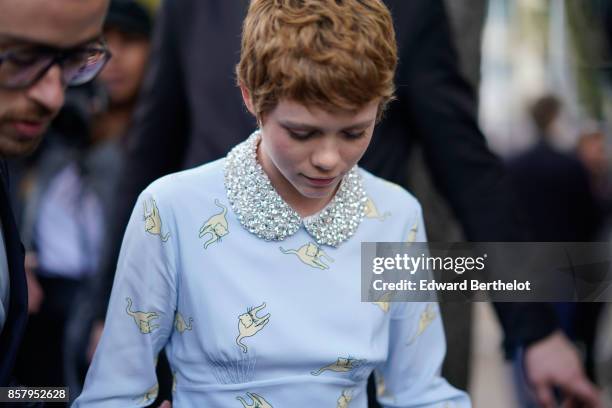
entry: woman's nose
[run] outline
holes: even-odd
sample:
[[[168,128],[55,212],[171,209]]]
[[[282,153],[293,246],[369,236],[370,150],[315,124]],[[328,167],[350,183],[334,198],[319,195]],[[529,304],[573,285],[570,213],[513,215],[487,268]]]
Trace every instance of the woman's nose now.
[[[313,152],[311,157],[311,161],[312,165],[324,171],[332,171],[336,168],[340,161],[340,155],[339,148],[336,143],[332,140],[323,140],[318,145]]]

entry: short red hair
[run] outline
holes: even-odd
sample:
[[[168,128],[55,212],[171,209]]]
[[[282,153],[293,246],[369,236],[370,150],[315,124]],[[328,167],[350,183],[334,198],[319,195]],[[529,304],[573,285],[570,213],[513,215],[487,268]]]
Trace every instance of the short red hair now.
[[[280,99],[284,98],[328,110],[357,110],[373,100],[380,98],[380,113],[394,96],[394,76],[397,63],[397,48],[392,19],[389,11],[381,0],[252,0],[243,26],[241,56],[236,70],[239,83],[248,90],[253,108],[258,118],[275,108]]]

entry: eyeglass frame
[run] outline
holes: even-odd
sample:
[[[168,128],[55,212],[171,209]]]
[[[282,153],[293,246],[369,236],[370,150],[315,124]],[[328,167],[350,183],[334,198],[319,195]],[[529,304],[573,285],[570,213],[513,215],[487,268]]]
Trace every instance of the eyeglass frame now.
[[[77,52],[92,51],[101,51],[103,55],[104,60],[97,73],[89,80],[81,83],[75,84],[66,83],[67,86],[79,86],[94,80],[111,58],[112,54],[108,47],[104,37],[99,38],[89,41],[84,45],[74,47],[66,49],[57,49],[43,45],[39,46],[45,49],[51,57],[50,62],[26,84],[17,86],[7,86],[0,83],[0,89],[13,90],[17,90],[26,89],[37,83],[41,79],[45,76],[52,67],[57,64],[63,69],[63,62],[69,58],[73,54]],[[9,50],[0,54],[0,69],[4,60],[5,60],[18,51],[13,50]]]

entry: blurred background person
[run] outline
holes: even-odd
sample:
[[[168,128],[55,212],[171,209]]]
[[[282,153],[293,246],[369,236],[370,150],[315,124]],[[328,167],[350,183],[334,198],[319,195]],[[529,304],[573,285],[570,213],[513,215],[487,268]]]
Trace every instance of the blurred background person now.
[[[122,140],[130,123],[144,77],[144,73],[148,62],[153,21],[152,14],[136,0],[112,0],[105,24],[104,35],[113,57],[101,73],[99,79],[100,84],[106,92],[108,103],[107,109],[95,116],[92,126],[92,145],[109,141],[114,144]]]
[[[546,95],[536,100],[529,109],[537,130],[538,140],[534,146],[507,161],[508,172],[518,199],[518,206],[529,234],[529,241],[540,242],[584,242],[593,241],[598,235],[603,223],[601,208],[593,193],[591,179],[587,169],[575,153],[567,153],[559,150],[554,143],[554,138],[558,134],[559,118],[562,111],[562,102],[554,95]],[[585,352],[585,362],[587,374],[594,380],[592,346],[599,308],[599,304],[563,303],[555,303],[557,317],[564,332],[570,339],[580,344],[580,349]],[[528,396],[528,391],[519,388],[519,393],[523,406],[537,406]]]
[[[610,184],[610,160],[609,149],[604,131],[600,125],[593,122],[583,124],[576,148],[576,154],[579,159],[587,170],[592,191],[595,197],[599,200],[603,207],[602,209],[607,215],[610,207],[610,200],[612,197],[612,187]]]
[[[106,96],[107,108],[94,116],[91,128],[92,143],[101,146],[97,149],[104,153],[108,159],[104,167],[108,177],[104,192],[104,234],[106,235],[111,218],[117,183],[125,160],[125,147],[128,127],[131,123],[149,59],[151,39],[158,2],[150,0],[112,0],[105,24],[104,35],[114,56],[112,60],[101,74],[99,82]],[[96,331],[101,333],[101,325],[94,327],[91,309],[92,304],[86,291],[81,286],[74,300],[78,306],[72,309],[69,314],[64,345],[64,371],[66,383],[73,391],[70,400],[74,400],[80,391],[94,350],[89,346],[88,337],[82,337],[83,332]],[[103,244],[99,249],[99,256],[105,245]],[[95,276],[87,276],[90,282]]]
[[[612,115],[610,69],[612,21],[612,2],[595,0],[578,2],[569,0],[549,1],[519,1],[489,0],[489,10],[484,33],[480,117],[491,147],[501,155],[506,157],[514,168],[514,181],[520,196],[523,217],[531,227],[533,240],[609,240],[609,192],[606,186],[609,175],[609,159],[606,153],[610,140],[606,125]],[[577,303],[556,306],[561,324],[580,350],[590,378],[600,381],[594,374],[592,346],[599,303]],[[537,115],[546,120],[534,120],[534,107],[539,104],[544,115]],[[533,402],[521,400],[522,407]],[[539,98],[553,93],[554,97]],[[609,339],[610,332],[601,334]]]
[[[586,167],[576,154],[561,151],[554,145],[554,139],[558,131],[559,119],[562,109],[562,103],[557,97],[550,95],[538,99],[531,107],[530,112],[537,130],[538,139],[535,145],[524,152],[507,160],[507,166],[514,190],[517,193],[519,208],[527,226],[530,241],[543,242],[584,242],[593,240],[602,224],[602,218],[592,190],[591,179]]]
[[[103,241],[122,160],[121,144],[124,133],[130,122],[148,58],[150,37],[153,21],[147,9],[136,1],[126,0],[112,0],[104,26],[104,37],[113,56],[102,72],[98,82],[90,86],[70,91],[66,105],[52,126],[48,143],[22,179],[22,197],[25,208],[22,219],[22,233],[27,250],[27,266],[30,279],[30,320],[17,363],[17,375],[22,384],[34,386],[66,386],[65,363],[72,347],[66,348],[66,324],[71,313],[81,307],[76,297],[83,281],[97,271]]]

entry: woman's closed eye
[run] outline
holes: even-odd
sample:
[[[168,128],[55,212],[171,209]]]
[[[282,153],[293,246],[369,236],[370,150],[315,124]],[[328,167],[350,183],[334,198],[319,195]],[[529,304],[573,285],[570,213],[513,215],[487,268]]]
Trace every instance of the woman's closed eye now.
[[[343,132],[345,137],[346,137],[349,139],[358,139],[362,137],[366,134],[366,131],[364,130],[360,131],[350,131],[352,132],[347,131]]]
[[[318,131],[314,130],[310,131],[301,131],[289,129],[286,129],[290,137],[297,140],[306,140],[312,137],[317,135]],[[361,131],[342,131],[342,135],[348,139],[358,139],[362,137],[366,134],[366,129]]]
[[[313,136],[318,132],[314,130],[310,131],[301,131],[289,129],[288,128],[286,129],[288,133],[293,139],[300,140],[306,140]]]

